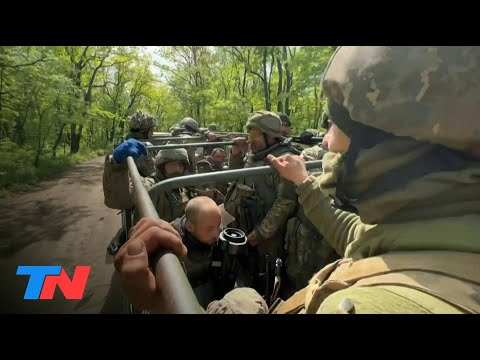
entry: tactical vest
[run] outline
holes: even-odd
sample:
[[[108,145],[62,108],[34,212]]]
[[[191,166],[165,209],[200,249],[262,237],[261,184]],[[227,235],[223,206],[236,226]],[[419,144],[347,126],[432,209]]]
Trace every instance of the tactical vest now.
[[[225,209],[237,219],[247,217],[242,215],[238,212],[242,207],[245,208],[247,199],[254,203],[250,207],[252,214],[250,215],[251,221],[255,224],[246,224],[243,219],[239,221],[243,222],[237,226],[242,229],[246,229],[249,233],[259,223],[271,208],[277,196],[276,185],[274,181],[274,174],[259,177],[247,178],[241,178],[232,184],[228,190],[225,202]],[[279,143],[257,154],[251,155],[245,165],[245,168],[264,166],[271,164],[266,160],[267,155],[271,154],[277,157],[287,154],[294,154],[299,153],[289,144]]]
[[[416,251],[414,252],[394,252],[379,256],[354,261],[350,259],[342,259],[326,266],[311,279],[309,285],[295,294],[278,307],[276,314],[293,314],[300,313],[315,314],[324,300],[334,292],[351,287],[363,287],[368,286],[391,285],[407,287],[418,290],[435,297],[453,306],[466,313],[480,313],[480,254],[445,251]]]

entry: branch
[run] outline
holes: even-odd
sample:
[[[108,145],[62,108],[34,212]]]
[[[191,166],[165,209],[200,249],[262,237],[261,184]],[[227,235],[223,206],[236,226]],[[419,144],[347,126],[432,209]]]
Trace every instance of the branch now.
[[[53,61],[52,59],[42,58],[40,59],[38,59],[29,63],[12,65],[3,64],[2,66],[4,67],[13,68],[17,68],[21,67],[30,66],[34,65],[40,62]]]

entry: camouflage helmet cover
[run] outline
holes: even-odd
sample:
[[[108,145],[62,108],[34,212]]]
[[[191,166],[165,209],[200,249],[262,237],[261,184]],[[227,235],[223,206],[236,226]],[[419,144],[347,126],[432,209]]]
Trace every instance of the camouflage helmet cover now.
[[[257,111],[252,114],[248,120],[246,126],[248,132],[252,128],[256,128],[266,134],[279,138],[283,137],[282,132],[282,123],[280,117],[276,114],[272,112],[266,111]]]
[[[129,123],[129,127],[134,130],[143,130],[151,128],[156,126],[157,124],[157,120],[151,115],[141,110],[137,110],[134,115],[130,118]]]
[[[456,46],[400,46],[396,47],[376,46],[348,46],[338,48],[327,66],[323,81],[323,92],[329,100],[329,113],[336,124],[338,119],[332,110],[339,106],[356,122],[399,136],[409,136],[421,141],[426,141],[443,145],[455,149],[468,151],[480,145],[480,122],[476,120],[480,112],[480,47]]]
[[[181,149],[168,149],[160,150],[155,158],[155,165],[157,168],[164,164],[168,162],[176,161],[180,161],[181,162],[186,166],[190,164],[187,151],[185,149],[179,148]]]
[[[212,172],[213,170],[212,164],[208,161],[204,159],[201,160],[196,163],[196,171],[199,173],[203,173]]]
[[[198,124],[196,120],[190,117],[186,117],[180,121],[179,126],[193,132],[198,132],[199,130]]]

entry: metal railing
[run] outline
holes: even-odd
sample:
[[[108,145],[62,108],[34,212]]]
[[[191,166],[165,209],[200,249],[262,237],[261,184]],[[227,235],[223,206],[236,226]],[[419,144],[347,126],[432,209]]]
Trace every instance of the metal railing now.
[[[228,170],[210,173],[182,176],[162,181],[156,184],[147,192],[142,181],[132,157],[128,157],[127,162],[135,196],[135,206],[141,217],[148,217],[159,219],[158,214],[153,204],[158,202],[158,196],[163,192],[177,188],[184,187],[203,185],[213,182],[218,183],[231,181],[246,177],[254,177],[272,174],[277,171],[271,166],[264,166],[244,169]],[[155,275],[157,286],[163,295],[164,306],[166,313],[183,314],[202,313],[203,311],[196,298],[192,288],[178,259],[173,253],[166,250],[152,260],[152,268],[155,269]],[[305,163],[307,169],[321,168],[322,160],[316,161],[309,161]]]

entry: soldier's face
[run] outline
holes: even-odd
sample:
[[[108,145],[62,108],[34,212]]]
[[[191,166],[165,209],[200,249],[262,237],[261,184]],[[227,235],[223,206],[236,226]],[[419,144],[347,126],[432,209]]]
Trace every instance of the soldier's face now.
[[[263,133],[259,130],[255,128],[253,128],[249,131],[248,135],[248,139],[250,146],[251,151],[254,155],[255,154],[266,149],[267,148],[267,144],[265,142],[265,138]]]
[[[322,144],[323,148],[331,152],[338,153],[345,153],[348,149],[350,145],[350,138],[339,128],[333,123],[324,137]]]
[[[288,123],[284,122],[282,122],[282,132],[283,136],[288,136],[290,132],[290,125]]]
[[[207,137],[208,141],[214,142],[217,141],[217,135],[215,133],[211,132],[209,132],[208,134],[207,132]]]
[[[164,164],[164,170],[165,174],[164,174],[167,178],[171,178],[181,176],[184,174],[184,166],[182,162],[178,161],[172,161]]]
[[[192,230],[192,234],[196,239],[205,244],[212,245],[217,241],[220,233],[221,219],[221,214],[219,209],[215,208],[214,210],[210,211],[200,214],[195,224],[193,224]]]
[[[224,163],[225,159],[225,153],[221,151],[217,151],[212,157],[214,161],[217,165],[220,165]]]

